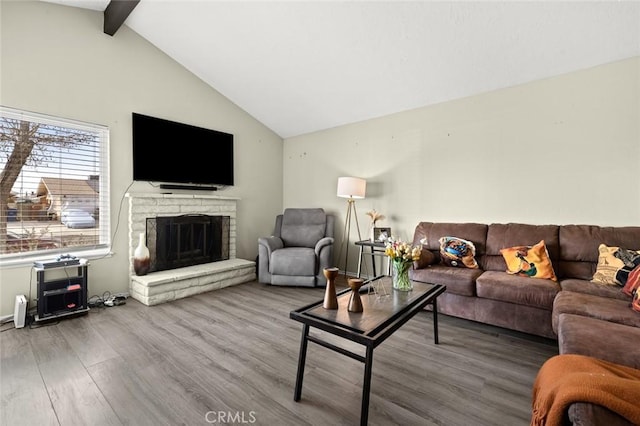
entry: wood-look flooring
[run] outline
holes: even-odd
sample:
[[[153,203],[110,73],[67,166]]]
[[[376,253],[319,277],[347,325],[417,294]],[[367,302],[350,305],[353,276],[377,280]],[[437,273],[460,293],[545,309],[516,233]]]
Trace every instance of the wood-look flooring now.
[[[148,308],[130,298],[125,305],[108,308],[93,308],[89,313],[48,325],[11,329],[0,333],[0,425],[183,425],[230,424],[279,425],[358,425],[359,421],[364,364],[309,342],[301,402],[292,401],[302,325],[288,317],[290,311],[323,298],[325,289],[278,287],[251,282]],[[558,353],[556,342],[442,315],[438,316],[440,345],[433,344],[432,312],[420,312],[374,351],[369,418],[369,425],[529,425],[531,409],[531,388],[537,372],[545,360]],[[332,342],[359,351],[361,346],[335,338]]]

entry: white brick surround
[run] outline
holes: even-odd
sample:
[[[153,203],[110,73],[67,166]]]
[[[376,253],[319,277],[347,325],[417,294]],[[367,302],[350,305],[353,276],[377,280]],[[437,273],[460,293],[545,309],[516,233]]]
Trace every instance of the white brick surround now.
[[[192,194],[127,193],[126,196],[129,200],[128,235],[129,240],[130,296],[147,305],[153,305],[245,282],[255,280],[255,262],[236,258],[236,206],[238,198],[208,195]],[[159,216],[176,216],[186,214],[201,214],[230,216],[229,260],[169,270],[153,272],[143,276],[136,276],[133,270],[133,254],[138,242],[138,234],[146,232],[146,219]]]

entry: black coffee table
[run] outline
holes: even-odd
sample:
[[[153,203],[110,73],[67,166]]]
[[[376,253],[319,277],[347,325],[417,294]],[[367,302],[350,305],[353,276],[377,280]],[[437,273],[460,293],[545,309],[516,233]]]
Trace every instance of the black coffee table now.
[[[323,308],[323,300],[290,312],[290,318],[303,323],[294,398],[298,402],[301,398],[302,386],[308,341],[313,342],[365,364],[361,413],[361,425],[367,425],[373,354],[373,350],[427,305],[431,304],[433,308],[434,343],[438,345],[437,308],[437,297],[447,289],[444,285],[424,283],[413,281],[413,290],[409,292],[393,291],[390,277],[379,277],[368,282],[360,291],[364,310],[360,313],[352,313],[347,310],[351,290],[347,289],[338,293],[338,310],[327,310]],[[309,335],[310,326],[363,345],[367,348],[365,357],[330,343],[315,336]],[[367,290],[374,280],[376,288],[384,287],[388,296],[379,296]]]

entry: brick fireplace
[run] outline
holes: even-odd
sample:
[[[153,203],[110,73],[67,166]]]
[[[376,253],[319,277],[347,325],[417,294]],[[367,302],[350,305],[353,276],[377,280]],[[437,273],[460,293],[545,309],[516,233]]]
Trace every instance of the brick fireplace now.
[[[255,280],[255,262],[236,258],[236,212],[237,198],[198,194],[169,194],[149,193],[141,194],[129,193],[125,195],[129,201],[128,235],[129,239],[129,259],[133,258],[133,253],[138,243],[138,234],[147,232],[147,223],[149,219],[171,217],[182,217],[192,215],[205,215],[226,217],[228,222],[228,260],[224,260],[184,267],[153,272],[143,276],[136,276],[133,270],[133,262],[130,260],[130,296],[146,305],[153,305],[245,282]]]

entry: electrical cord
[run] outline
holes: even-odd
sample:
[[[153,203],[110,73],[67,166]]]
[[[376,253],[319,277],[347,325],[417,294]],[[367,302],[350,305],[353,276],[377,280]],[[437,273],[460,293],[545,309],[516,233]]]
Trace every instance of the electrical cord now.
[[[117,218],[115,227],[113,232],[111,238],[109,249],[109,253],[105,254],[102,258],[109,256],[113,249],[113,244],[120,225],[120,219],[124,201],[126,196],[127,192],[134,183],[132,180],[131,182],[124,191],[121,197],[119,204],[118,212],[116,218]]]
[[[90,308],[104,308],[105,306],[105,300],[106,300],[111,297],[111,293],[109,291],[105,291],[102,295],[102,296],[95,295],[90,297],[88,301],[88,304]]]
[[[90,308],[103,308],[117,306],[121,305],[126,304],[126,297],[119,295],[112,295],[109,291],[105,291],[101,296],[95,295],[89,298],[88,304]]]
[[[120,225],[120,219],[124,201],[126,197],[127,192],[134,183],[134,181],[131,181],[120,198],[118,212],[116,216],[116,222],[111,238],[109,245],[108,252],[103,255],[104,256],[97,257],[93,260],[98,260],[106,258],[112,255],[114,241]]]

